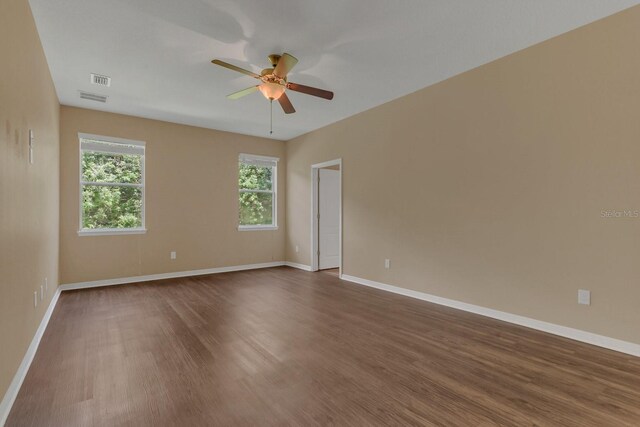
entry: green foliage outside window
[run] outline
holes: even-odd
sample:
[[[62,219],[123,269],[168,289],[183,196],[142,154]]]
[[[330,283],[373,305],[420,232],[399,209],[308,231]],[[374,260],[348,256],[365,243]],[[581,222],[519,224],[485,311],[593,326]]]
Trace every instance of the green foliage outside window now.
[[[239,164],[239,183],[240,193],[239,202],[240,206],[239,213],[239,221],[240,225],[275,225],[273,222],[273,181],[272,176],[274,168],[241,163]]]
[[[142,184],[142,167],[141,156],[136,155],[103,153],[83,151],[82,156],[82,181],[88,183],[82,186],[82,228],[87,229],[118,228],[133,228],[142,227],[142,187],[94,185],[101,183],[124,184]]]

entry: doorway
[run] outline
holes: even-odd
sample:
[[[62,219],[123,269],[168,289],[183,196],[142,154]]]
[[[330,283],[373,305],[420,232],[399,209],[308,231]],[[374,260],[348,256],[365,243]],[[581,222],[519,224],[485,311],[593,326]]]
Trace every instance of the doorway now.
[[[311,266],[313,271],[332,269],[338,269],[338,274],[342,275],[342,164],[341,159],[312,165],[312,259]]]

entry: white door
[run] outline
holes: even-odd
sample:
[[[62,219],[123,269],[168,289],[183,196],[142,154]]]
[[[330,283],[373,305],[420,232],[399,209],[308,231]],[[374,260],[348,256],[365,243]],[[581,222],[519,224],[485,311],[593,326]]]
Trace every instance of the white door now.
[[[329,169],[319,169],[318,210],[319,214],[318,229],[318,237],[319,246],[318,265],[319,269],[339,268],[339,248],[340,188],[340,171]]]

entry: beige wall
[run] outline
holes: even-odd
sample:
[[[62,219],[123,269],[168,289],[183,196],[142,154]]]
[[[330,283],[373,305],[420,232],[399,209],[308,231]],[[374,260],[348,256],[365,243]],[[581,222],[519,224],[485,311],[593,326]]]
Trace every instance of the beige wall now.
[[[57,286],[58,280],[58,154],[59,104],[27,0],[1,0],[0,5],[0,338],[0,400],[3,397],[31,341]],[[28,163],[28,129],[35,130],[35,164]],[[44,283],[46,277],[49,285],[43,300],[34,308],[33,295]]]
[[[343,157],[344,273],[639,343],[640,335],[640,218],[602,219],[601,210],[640,209],[640,6],[499,60],[387,104],[290,141],[287,145],[287,260],[310,265],[310,164]],[[592,290],[592,306],[577,305],[577,289]],[[391,269],[384,270],[384,258],[391,258]]]
[[[277,261],[284,261],[285,209],[285,167],[279,167],[278,180],[279,231],[237,231],[238,203],[237,173],[239,153],[247,153],[280,157],[283,166],[285,161],[285,147],[283,142],[127,116],[62,106],[61,112],[60,136],[61,148],[61,177],[60,266],[61,284],[125,277]],[[79,220],[79,149],[78,132],[146,141],[146,233],[142,235],[94,236],[78,236]],[[170,251],[177,251],[177,260],[170,260]]]

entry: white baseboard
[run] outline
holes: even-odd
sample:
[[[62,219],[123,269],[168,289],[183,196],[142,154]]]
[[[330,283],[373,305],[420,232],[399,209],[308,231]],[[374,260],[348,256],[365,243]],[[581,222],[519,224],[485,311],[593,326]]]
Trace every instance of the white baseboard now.
[[[287,266],[294,268],[300,269],[306,271],[312,271],[311,268],[311,266],[297,263],[286,261],[285,264]]]
[[[48,324],[61,292],[59,286],[55,292],[35,334],[16,373],[0,404],[0,426],[4,426],[11,409],[35,355],[40,342]]]
[[[422,300],[449,307],[500,320],[571,339],[631,355],[640,357],[640,344],[633,343],[588,332],[517,315],[488,308],[441,297],[421,292],[343,274],[341,278],[347,281]]]
[[[205,269],[165,273],[120,278],[64,284],[59,287],[61,291],[73,290],[124,284],[165,279],[204,275],[238,271],[276,267],[286,265],[281,261],[273,262],[233,266]]]

